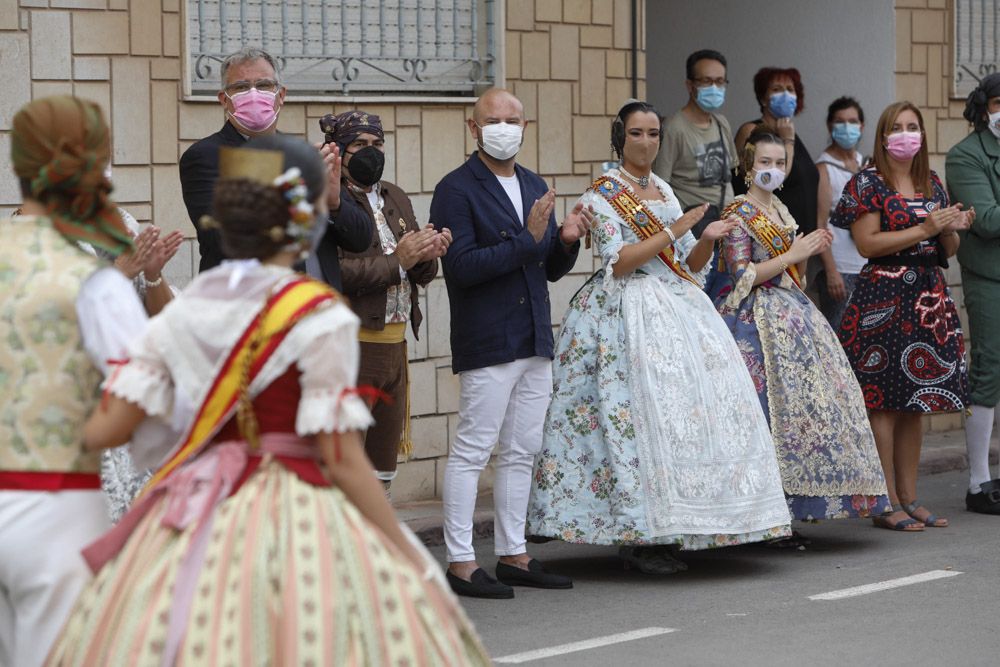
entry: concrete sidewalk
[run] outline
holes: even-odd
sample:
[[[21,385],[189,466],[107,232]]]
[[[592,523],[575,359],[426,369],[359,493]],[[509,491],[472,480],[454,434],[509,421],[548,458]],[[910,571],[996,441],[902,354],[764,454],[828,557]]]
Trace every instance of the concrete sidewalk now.
[[[944,432],[929,432],[925,434],[919,471],[921,475],[927,475],[968,469],[966,451],[964,429]],[[431,500],[400,504],[395,507],[397,514],[417,535],[427,547],[443,544],[443,535],[442,504],[440,500]],[[492,494],[488,492],[480,494],[474,518],[474,539],[493,536],[493,517]],[[998,460],[998,442],[995,437],[991,450],[991,464],[996,464]]]

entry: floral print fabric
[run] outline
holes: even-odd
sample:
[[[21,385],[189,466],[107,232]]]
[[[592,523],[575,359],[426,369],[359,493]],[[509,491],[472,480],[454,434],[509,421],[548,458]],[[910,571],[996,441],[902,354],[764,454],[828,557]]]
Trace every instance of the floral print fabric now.
[[[763,540],[788,534],[789,515],[785,506],[766,423],[731,336],[703,292],[654,258],[631,274],[616,278],[612,272],[622,246],[639,240],[603,197],[589,191],[581,200],[596,211],[593,233],[604,267],[572,300],[561,329],[554,364],[554,390],[544,429],[542,450],[537,458],[528,515],[528,533],[554,537],[570,542],[597,544],[676,544],[688,550]],[[669,225],[680,215],[680,208],[666,183],[654,178],[666,201],[647,202],[656,216]],[[685,233],[674,247],[682,263],[696,242],[692,235]],[[614,170],[608,174],[623,181]]]
[[[937,266],[916,266],[917,262],[937,261],[939,257],[940,245],[936,236],[892,256],[900,265],[866,265],[862,270],[841,321],[839,337],[864,392],[868,409],[910,412],[951,412],[961,410],[968,403],[968,385],[963,335],[957,311],[941,269]],[[948,198],[936,175],[932,175],[933,195],[928,198],[919,195],[909,200],[892,190],[876,170],[871,167],[860,172],[848,182],[831,222],[840,227],[848,227],[866,212],[879,212],[881,232],[890,232],[906,229],[922,223],[929,213],[948,204]]]
[[[738,197],[722,215],[738,214],[742,224],[722,241],[713,298],[735,338],[769,422],[784,487],[794,519],[844,518],[882,514],[889,506],[885,481],[860,390],[834,332],[821,314],[785,272],[755,287],[756,265],[771,258],[751,222],[762,212],[745,197]],[[785,207],[775,199],[781,224],[794,235],[796,225]]]

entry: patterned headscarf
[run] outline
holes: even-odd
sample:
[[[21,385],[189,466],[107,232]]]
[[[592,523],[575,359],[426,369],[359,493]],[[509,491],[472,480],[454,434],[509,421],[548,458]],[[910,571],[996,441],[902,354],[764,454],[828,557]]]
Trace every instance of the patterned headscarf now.
[[[346,146],[355,140],[360,134],[368,133],[384,139],[384,133],[379,115],[358,110],[345,112],[338,115],[328,114],[320,120],[321,128],[325,134],[326,143],[337,143],[342,153]]]
[[[14,116],[11,143],[11,159],[15,174],[23,181],[28,181],[30,197],[44,205],[55,229],[73,241],[82,241],[116,254],[131,246],[131,237],[109,195],[112,187],[104,172],[110,157],[109,131],[99,106],[91,102],[68,96],[55,96],[36,100],[26,105]]]

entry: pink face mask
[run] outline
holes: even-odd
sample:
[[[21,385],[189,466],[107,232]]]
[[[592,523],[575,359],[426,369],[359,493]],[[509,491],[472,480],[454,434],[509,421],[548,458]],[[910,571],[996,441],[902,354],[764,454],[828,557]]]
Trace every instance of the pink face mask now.
[[[276,106],[277,92],[264,92],[253,88],[248,91],[235,94],[229,98],[233,104],[234,112],[230,114],[242,127],[252,132],[261,132],[271,127],[276,121],[278,113]]]
[[[905,160],[910,159],[919,153],[922,145],[922,133],[904,131],[891,134],[886,137],[886,146],[887,150],[892,157],[898,160]]]

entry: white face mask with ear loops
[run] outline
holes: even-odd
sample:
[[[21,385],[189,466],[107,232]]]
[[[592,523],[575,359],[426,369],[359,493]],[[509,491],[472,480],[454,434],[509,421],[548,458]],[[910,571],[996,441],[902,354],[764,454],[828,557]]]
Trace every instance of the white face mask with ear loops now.
[[[1000,140],[1000,111],[992,113],[988,114],[988,127],[992,134]]]

